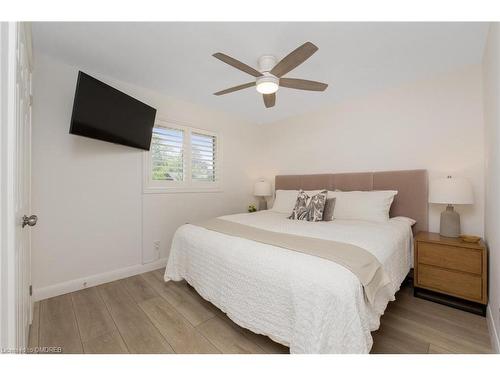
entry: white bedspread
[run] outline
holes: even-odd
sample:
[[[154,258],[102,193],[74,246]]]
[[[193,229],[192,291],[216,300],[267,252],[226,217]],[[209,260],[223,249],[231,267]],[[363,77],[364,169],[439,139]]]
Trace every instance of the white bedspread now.
[[[257,213],[223,216],[224,219],[269,230],[344,242],[359,246],[371,252],[378,258],[391,280],[390,284],[379,292],[373,306],[365,301],[361,284],[354,274],[340,265],[327,260],[273,246],[223,234],[188,224],[182,226],[175,233],[165,274],[165,281],[171,279],[177,281],[184,279],[194,287],[200,295],[224,311],[235,323],[256,333],[267,335],[274,340],[290,347],[290,353],[368,353],[372,345],[371,331],[378,329],[380,316],[410,270],[412,255],[412,236],[410,224],[406,221],[395,218],[386,223],[377,223],[349,220],[326,222],[311,222],[287,219],[285,214],[268,211],[262,211]]]

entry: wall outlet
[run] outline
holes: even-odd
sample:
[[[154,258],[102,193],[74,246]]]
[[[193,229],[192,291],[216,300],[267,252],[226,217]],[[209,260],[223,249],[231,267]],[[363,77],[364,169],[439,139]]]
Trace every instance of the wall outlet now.
[[[158,254],[160,250],[160,240],[157,240],[153,242],[154,249]]]

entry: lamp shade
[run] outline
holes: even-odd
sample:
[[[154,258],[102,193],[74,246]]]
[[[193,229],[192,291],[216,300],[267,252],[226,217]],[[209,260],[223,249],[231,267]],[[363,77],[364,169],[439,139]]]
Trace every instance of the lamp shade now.
[[[272,195],[271,184],[265,180],[261,180],[254,184],[254,195],[257,196],[270,196]]]
[[[447,178],[443,178],[432,181],[430,185],[429,198],[429,203],[444,204],[473,204],[474,201],[472,188],[468,180],[461,178],[453,178],[449,175]]]

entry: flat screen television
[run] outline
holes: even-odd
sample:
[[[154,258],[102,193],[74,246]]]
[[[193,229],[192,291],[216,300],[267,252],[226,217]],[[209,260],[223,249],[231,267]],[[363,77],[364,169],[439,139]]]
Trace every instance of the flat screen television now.
[[[70,134],[78,135],[142,149],[149,150],[156,113],[156,109],[80,71],[78,75],[70,128]]]

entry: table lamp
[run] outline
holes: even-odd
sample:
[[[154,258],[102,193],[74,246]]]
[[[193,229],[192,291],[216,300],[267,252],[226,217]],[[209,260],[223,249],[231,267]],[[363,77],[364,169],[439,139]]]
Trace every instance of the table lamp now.
[[[272,195],[271,184],[263,179],[262,179],[255,183],[254,188],[254,195],[258,197],[259,197],[259,211],[262,210],[266,210],[267,208],[267,200],[264,198]]]
[[[460,216],[454,209],[453,204],[473,204],[474,202],[472,189],[470,183],[465,178],[452,178],[450,175],[445,178],[437,179],[430,184],[429,199],[429,203],[440,204],[446,204],[447,206],[445,210],[441,213],[440,222],[440,235],[447,237],[458,237],[460,234]]]

